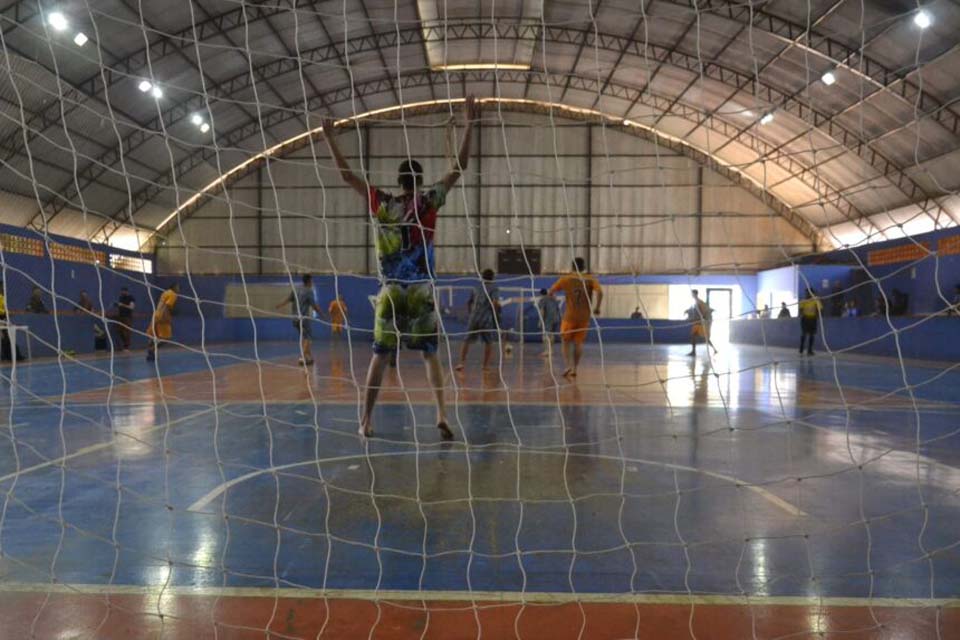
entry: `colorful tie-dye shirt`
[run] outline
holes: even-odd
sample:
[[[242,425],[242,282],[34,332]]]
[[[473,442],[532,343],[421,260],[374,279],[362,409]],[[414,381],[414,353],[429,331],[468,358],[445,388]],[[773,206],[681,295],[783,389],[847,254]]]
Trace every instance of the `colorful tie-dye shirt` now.
[[[376,222],[376,246],[382,276],[385,282],[407,283],[421,282],[432,278],[434,273],[433,237],[439,210],[445,203],[446,191],[442,183],[437,183],[429,189],[412,194],[394,195],[372,187],[369,196],[371,213]]]

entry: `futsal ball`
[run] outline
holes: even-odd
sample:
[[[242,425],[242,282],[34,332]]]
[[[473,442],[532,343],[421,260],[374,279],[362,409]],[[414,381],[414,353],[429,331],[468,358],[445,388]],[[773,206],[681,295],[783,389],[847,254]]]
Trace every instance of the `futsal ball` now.
[[[513,349],[512,345],[508,344],[505,347],[505,353],[508,355],[512,354]]]

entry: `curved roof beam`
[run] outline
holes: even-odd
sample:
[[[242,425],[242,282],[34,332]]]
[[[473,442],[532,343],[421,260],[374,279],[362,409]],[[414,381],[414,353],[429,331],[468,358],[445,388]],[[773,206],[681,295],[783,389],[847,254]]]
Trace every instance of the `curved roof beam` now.
[[[350,54],[427,41],[442,41],[444,37],[455,39],[486,39],[495,34],[498,39],[533,40],[539,43],[580,44],[674,66],[699,74],[737,90],[749,92],[759,99],[804,120],[811,120],[814,126],[874,167],[880,175],[887,178],[912,201],[928,196],[923,189],[894,162],[870,147],[856,133],[836,121],[836,117],[814,109],[801,98],[757,80],[754,76],[715,62],[703,61],[695,55],[614,35],[561,27],[547,27],[545,32],[539,24],[496,24],[471,22],[432,27],[416,27],[403,30],[360,36],[344,43]],[[171,126],[196,109],[208,108],[209,98],[224,99],[250,86],[255,76],[259,80],[296,71],[300,64],[327,64],[341,56],[341,45],[330,44],[302,52],[300,58],[281,57],[256,67],[253,73],[248,69],[207,90],[207,94],[196,94],[185,102],[166,109],[149,124],[155,128]],[[49,218],[56,214],[83,189],[92,184],[120,157],[119,146],[108,151],[79,171],[78,180],[64,185],[60,192],[64,197],[51,197],[43,208]],[[129,153],[158,132],[138,129],[124,139],[124,154]],[[746,126],[735,138],[741,138],[748,131]],[[847,217],[860,215],[850,210]],[[135,203],[134,212],[140,207]]]
[[[773,145],[751,134],[742,137],[741,143],[784,169],[788,176],[795,177],[817,194],[823,203],[844,203],[840,208],[847,220],[859,225],[857,221],[866,217],[852,203],[845,201],[842,193],[791,154],[775,153]],[[698,126],[706,126],[726,138],[741,133],[738,127],[712,114],[705,113],[699,108],[633,87],[610,82],[604,90],[604,95],[633,101],[684,119]],[[573,76],[549,75],[526,71],[507,71],[471,70],[448,73],[459,83],[492,82],[495,78],[502,82],[527,84],[533,82],[555,86],[569,81],[572,88],[592,93],[598,91],[598,80]],[[131,198],[133,213],[171,187],[179,179],[198,166],[214,158],[217,150],[205,145],[176,163],[174,172],[161,171]],[[349,103],[353,97],[396,92],[396,78],[390,77],[338,88],[326,94],[312,98],[307,105],[309,111],[329,104]],[[301,112],[290,109],[277,109],[264,114],[263,121],[249,122],[217,137],[219,148],[235,148],[265,127],[272,127],[301,116]],[[425,71],[401,76],[402,88],[413,88],[437,84],[446,77],[442,72]],[[122,224],[119,217],[126,212],[126,206],[122,206],[110,216],[116,222],[106,222],[94,235],[102,232],[106,239]],[[759,162],[753,160],[738,168],[745,171]]]
[[[707,12],[754,28],[842,67],[847,71],[906,101],[912,106],[919,102],[920,109],[953,133],[960,133],[960,114],[907,78],[909,74],[888,68],[882,63],[839,41],[812,30],[808,31],[807,25],[795,23],[740,0],[701,0],[692,10],[689,0],[658,0],[702,13]],[[155,62],[178,51],[193,50],[195,38],[202,43],[208,37],[231,31],[291,10],[287,6],[249,3],[209,17],[185,28],[169,34],[156,32],[148,47],[140,48],[117,60],[116,67],[106,70],[107,87],[131,75],[136,75],[147,66],[148,59]],[[0,13],[0,20],[13,24],[4,34],[38,14],[36,0],[18,0]],[[104,91],[104,85],[99,72],[77,84],[79,91],[95,97]],[[410,38],[412,31],[424,31],[425,41],[430,39],[429,30],[443,30],[443,25],[421,25],[414,29],[400,30],[399,42],[413,43],[419,41]],[[307,0],[302,7],[308,11],[321,0]],[[450,27],[457,28],[457,23],[450,23]],[[398,36],[394,29],[390,35]],[[807,43],[802,42],[807,33]],[[540,28],[538,23],[530,26]]]
[[[762,184],[746,174],[744,170],[725,163],[681,139],[658,132],[646,125],[594,110],[535,100],[503,98],[479,98],[479,104],[498,104],[505,110],[553,114],[582,121],[601,122],[605,125],[657,143],[684,155],[713,170],[746,189],[773,209],[790,224],[809,239],[814,247],[828,246],[821,232],[800,216],[781,200],[764,190]],[[206,203],[208,199],[255,169],[267,159],[281,157],[307,145],[314,139],[322,136],[322,127],[317,127],[253,156],[223,174],[196,193],[168,216],[157,228],[157,235],[164,235]],[[374,117],[381,118],[417,115],[449,111],[451,104],[462,102],[462,98],[437,100],[375,110],[337,121],[337,127]]]
[[[699,0],[696,10],[692,9],[689,0],[657,0],[662,2],[680,6],[701,13],[708,13],[763,32],[786,44],[788,49],[794,47],[818,57],[869,83],[878,91],[884,91],[894,96],[912,109],[916,106],[921,113],[928,113],[931,119],[953,133],[960,135],[960,115],[953,106],[940,100],[909,79],[911,72],[891,69],[861,51],[811,29],[805,24],[795,23],[767,11],[763,8],[741,0]],[[867,99],[872,93],[862,97]]]

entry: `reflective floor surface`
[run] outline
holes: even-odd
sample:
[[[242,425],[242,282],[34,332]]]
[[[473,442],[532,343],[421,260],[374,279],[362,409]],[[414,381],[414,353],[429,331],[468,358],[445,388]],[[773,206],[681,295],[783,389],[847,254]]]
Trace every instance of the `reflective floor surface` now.
[[[0,625],[2,637],[236,637],[423,638],[959,638],[960,599],[960,372],[947,365],[850,356],[803,358],[784,350],[730,346],[714,359],[686,357],[688,347],[590,346],[576,383],[562,380],[559,365],[532,345],[503,358],[495,369],[454,374],[448,353],[443,353],[454,443],[441,442],[420,357],[405,352],[387,378],[375,419],[377,438],[365,441],[356,436],[359,388],[370,353],[365,344],[317,344],[317,364],[305,371],[297,366],[293,344],[216,345],[208,351],[168,350],[152,365],[139,354],[25,364],[2,370],[0,446]]]

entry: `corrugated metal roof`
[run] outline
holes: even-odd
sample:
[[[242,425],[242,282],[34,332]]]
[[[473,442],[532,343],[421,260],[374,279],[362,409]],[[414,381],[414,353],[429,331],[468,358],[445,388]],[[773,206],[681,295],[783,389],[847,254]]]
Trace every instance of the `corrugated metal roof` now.
[[[472,93],[566,103],[634,119],[723,159],[769,181],[777,195],[816,225],[839,223],[850,208],[866,215],[960,188],[960,109],[951,105],[960,95],[960,80],[953,69],[960,58],[960,8],[946,0],[925,3],[934,25],[923,31],[912,22],[916,7],[867,1],[862,16],[860,0],[753,3],[753,24],[739,2],[712,1],[701,11],[681,0],[653,0],[642,7],[624,0],[596,3],[519,0],[490,6],[462,0],[367,0],[343,4],[258,5],[212,0],[191,14],[160,0],[143,4],[142,16],[116,0],[91,0],[70,22],[101,38],[79,49],[64,35],[46,31],[33,19],[5,35],[9,82],[0,82],[0,138],[6,154],[22,155],[22,128],[16,108],[20,98],[29,112],[36,173],[47,195],[68,189],[75,159],[81,171],[80,187],[92,210],[116,210],[116,170],[96,178],[98,163],[119,170],[117,124],[128,156],[137,192],[152,183],[169,184],[170,163],[157,118],[162,118],[178,163],[210,143],[189,124],[189,112],[197,109],[213,118],[226,156],[238,162],[263,146],[261,132],[249,123],[262,117],[268,144],[304,131],[303,94],[316,116],[392,107],[400,96],[412,102]],[[482,62],[530,65],[532,71],[503,71],[498,85],[492,73],[432,75],[424,71],[440,64]],[[0,169],[0,189],[23,190],[23,157]],[[158,101],[136,87],[144,77],[160,82],[165,94]],[[79,154],[71,158],[62,134],[61,105]],[[210,113],[206,109],[198,65],[205,73]],[[303,53],[306,83],[299,78],[296,52]],[[104,95],[105,77],[114,119],[111,123]],[[759,117],[776,111],[774,122],[760,126]],[[836,82],[828,87],[820,76],[832,70]],[[825,208],[811,204],[819,195],[831,201]]]

